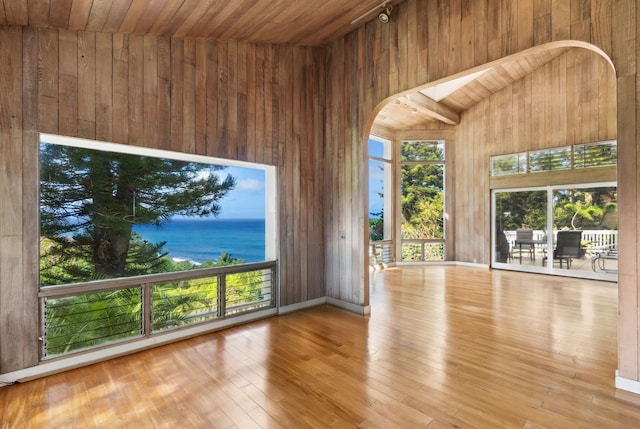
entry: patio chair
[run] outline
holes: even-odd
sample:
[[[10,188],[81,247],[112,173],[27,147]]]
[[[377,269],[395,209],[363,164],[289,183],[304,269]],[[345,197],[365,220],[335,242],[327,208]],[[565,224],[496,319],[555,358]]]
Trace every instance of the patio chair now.
[[[607,272],[617,272],[617,265],[614,262],[615,268],[606,268],[606,261],[618,261],[618,251],[617,244],[613,244],[604,248],[598,249],[596,254],[592,258],[592,268],[594,272],[600,271]]]
[[[581,243],[582,239],[582,231],[568,230],[563,230],[557,232],[556,246],[553,253],[553,261],[558,260],[560,264],[560,268],[562,268],[562,260],[566,261],[567,270],[571,268],[572,259],[578,259],[583,257],[583,251]],[[546,255],[543,259],[542,264],[544,266],[547,258]]]
[[[528,229],[520,228],[516,230],[516,237],[514,243],[512,254],[518,250],[520,263],[522,263],[522,254],[523,250],[529,252],[529,258],[535,261],[535,245],[533,241],[533,229]]]

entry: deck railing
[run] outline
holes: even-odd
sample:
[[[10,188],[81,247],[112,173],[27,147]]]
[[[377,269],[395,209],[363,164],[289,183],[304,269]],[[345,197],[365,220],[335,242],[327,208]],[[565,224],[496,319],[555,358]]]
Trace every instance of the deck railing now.
[[[445,260],[445,241],[442,239],[402,239],[402,261],[407,262],[418,262],[441,261]]]
[[[404,239],[402,242],[402,261],[418,261],[422,262],[431,261],[441,261],[445,259],[445,241],[441,239]],[[587,253],[596,252],[602,249],[609,249],[617,246],[618,238],[618,230],[584,230],[582,236],[582,242],[584,243]],[[394,261],[393,250],[393,241],[390,240],[370,241],[369,250],[370,265],[374,267],[379,267]],[[512,247],[516,237],[516,231],[504,231],[507,240]],[[545,237],[545,231],[541,230],[534,230],[533,235],[534,239],[541,240]]]
[[[418,262],[441,261],[445,260],[445,241],[442,239],[402,239],[401,257],[400,260],[404,262]],[[395,261],[393,250],[393,240],[371,241],[369,247],[369,262],[372,267],[380,267]]]
[[[41,312],[41,358],[43,359],[123,341],[149,337],[168,330],[224,319],[265,309],[275,308],[277,304],[277,261],[259,263],[238,264],[219,267],[105,280],[45,287],[39,293]]]
[[[603,249],[608,249],[617,246],[618,240],[618,230],[582,230],[582,242],[587,252],[600,250]],[[506,237],[511,246],[515,242],[516,236],[516,230],[512,231],[504,231]],[[541,230],[533,230],[533,238],[537,240],[543,240],[546,235],[545,231]],[[554,242],[557,232],[558,231],[554,231]]]
[[[381,267],[394,261],[393,254],[393,241],[389,240],[381,240],[379,241],[374,241],[370,242],[369,249],[369,264],[374,267]]]

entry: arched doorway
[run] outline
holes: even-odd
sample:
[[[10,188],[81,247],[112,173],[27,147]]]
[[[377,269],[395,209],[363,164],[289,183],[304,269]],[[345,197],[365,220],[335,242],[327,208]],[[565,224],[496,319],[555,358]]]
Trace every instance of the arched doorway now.
[[[370,117],[366,134],[383,137],[397,145],[409,139],[444,139],[447,143],[447,178],[445,185],[446,205],[446,260],[490,266],[493,260],[490,189],[495,186],[490,175],[490,156],[617,139],[616,89],[615,74],[611,60],[597,47],[583,42],[563,41],[541,45],[423,86],[392,96],[380,103]],[[397,225],[390,240],[396,242],[399,238]],[[398,198],[395,198],[394,212],[399,213]],[[393,263],[401,262],[401,255],[395,254]],[[397,169],[400,161],[392,159],[391,164]],[[513,178],[514,187],[523,178]],[[399,217],[396,213],[394,220],[397,224]]]

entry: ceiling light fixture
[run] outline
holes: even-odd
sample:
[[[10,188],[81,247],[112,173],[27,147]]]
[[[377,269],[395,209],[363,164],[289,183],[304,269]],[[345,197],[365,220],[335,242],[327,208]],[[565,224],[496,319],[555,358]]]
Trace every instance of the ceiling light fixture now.
[[[384,1],[384,2],[374,7],[360,16],[350,22],[353,25],[373,15],[377,10],[383,9],[378,15],[378,19],[382,22],[389,22],[390,13],[394,6],[388,4],[390,1]],[[385,18],[380,17],[384,14],[386,16],[386,21],[381,21]]]
[[[378,13],[378,20],[382,23],[387,24],[390,20],[390,15],[393,8],[390,4],[389,6],[384,8],[385,9]]]

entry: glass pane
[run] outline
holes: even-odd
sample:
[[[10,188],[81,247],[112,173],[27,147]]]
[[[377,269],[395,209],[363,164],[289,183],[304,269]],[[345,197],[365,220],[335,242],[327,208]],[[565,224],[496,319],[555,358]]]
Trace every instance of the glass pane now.
[[[530,152],[529,167],[530,172],[534,172],[553,171],[569,169],[571,168],[571,146],[566,146],[568,147],[555,148],[533,151]]]
[[[554,229],[555,233],[554,267],[576,271],[617,273],[617,243],[618,233],[617,228],[618,220],[617,187],[598,187],[591,188],[560,189],[553,192]]]
[[[386,163],[380,161],[370,160],[369,163],[369,239],[372,241],[384,240],[384,220],[383,216],[384,206],[384,192],[385,188],[384,183],[385,176],[384,171]]]
[[[445,242],[440,242],[410,241],[403,241],[402,246],[402,261],[417,261],[421,262],[430,261],[441,261],[445,260]]]
[[[445,156],[444,147],[444,141],[405,141],[401,143],[401,161],[443,161]]]
[[[249,272],[230,274],[226,275],[226,316],[251,311],[270,306],[274,297],[273,290],[273,282],[271,270],[258,270]]]
[[[574,168],[582,168],[615,165],[617,164],[617,141],[606,141],[608,142],[603,142],[575,145],[574,164]]]
[[[142,335],[141,292],[139,287],[115,291],[93,293],[77,296],[46,299],[44,320],[45,326],[45,356],[51,356],[87,348],[114,341]]]
[[[511,264],[514,268],[519,267],[526,271],[565,274],[568,270],[579,277],[612,280],[617,279],[618,251],[617,245],[618,237],[617,225],[618,221],[617,188],[601,186],[586,188],[565,188],[543,191],[495,192],[495,234],[494,262]],[[553,204],[551,210],[554,219],[546,220],[549,196]],[[547,223],[551,229],[549,234],[546,229]]]
[[[268,199],[265,186],[267,177],[265,169],[229,166],[176,159],[167,151],[167,157],[158,157],[156,153],[147,156],[110,150],[113,146],[98,149],[43,142],[40,146],[40,285],[44,286],[193,269],[217,264],[231,254],[234,261],[255,262],[264,260],[267,248],[265,212]]]
[[[153,331],[159,331],[217,318],[218,296],[218,277],[211,277],[154,285],[152,290],[153,306]]]
[[[370,244],[369,251],[370,265],[377,266],[387,263],[393,262],[393,243],[388,242],[384,243]]]
[[[496,232],[495,251],[495,261],[500,263],[523,264],[534,265],[544,257],[547,239],[546,229],[547,207],[547,191],[523,191],[519,192],[496,192],[495,227]]]
[[[494,176],[504,175],[521,174],[526,173],[526,158],[527,160],[526,152],[521,153],[511,154],[506,155],[494,156],[491,157],[491,175]]]
[[[415,165],[402,165],[401,170],[401,208],[402,220],[401,231],[403,239],[444,239],[444,223],[443,219],[444,209],[444,165],[440,164],[425,165],[417,164]]]
[[[368,156],[385,159],[391,159],[390,143],[375,139],[371,138],[369,140],[369,147]]]

